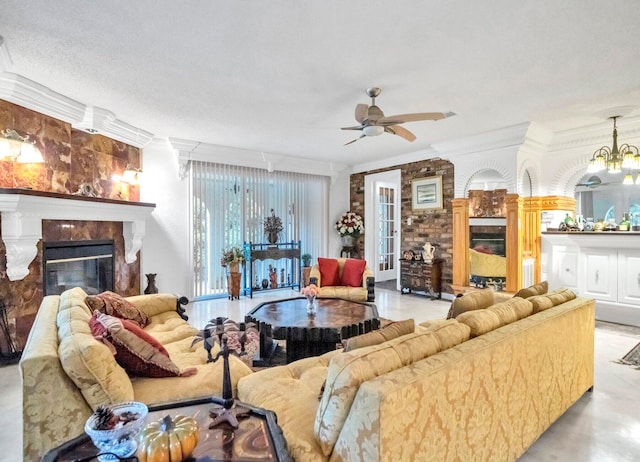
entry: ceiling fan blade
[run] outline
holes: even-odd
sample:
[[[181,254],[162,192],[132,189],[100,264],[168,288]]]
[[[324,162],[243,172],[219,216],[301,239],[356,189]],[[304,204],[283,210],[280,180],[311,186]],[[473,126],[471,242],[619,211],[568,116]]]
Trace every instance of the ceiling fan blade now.
[[[414,134],[408,130],[402,127],[397,125],[391,126],[385,126],[385,132],[393,134],[401,137],[410,142],[412,142],[417,138]]]
[[[356,105],[355,114],[355,118],[359,123],[363,122],[367,115],[368,109],[368,105],[364,104],[358,104]]]
[[[362,125],[359,126],[345,127],[340,128],[342,129],[340,130],[361,130],[365,127]]]
[[[451,116],[456,114],[449,112],[450,113],[434,112],[428,112],[426,113],[421,113],[403,114],[384,117],[377,119],[376,123],[379,125],[394,125],[402,123],[418,121],[429,120],[440,120]]]
[[[366,136],[367,135],[362,134],[361,136],[351,141],[344,144],[343,146],[346,146],[356,142],[357,141],[362,138]]]

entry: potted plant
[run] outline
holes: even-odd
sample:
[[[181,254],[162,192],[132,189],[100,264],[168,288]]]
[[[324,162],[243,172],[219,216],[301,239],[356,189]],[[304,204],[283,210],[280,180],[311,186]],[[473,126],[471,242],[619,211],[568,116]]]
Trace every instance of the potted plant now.
[[[308,253],[306,253],[301,255],[301,259],[304,267],[309,267],[311,262],[312,256]]]
[[[355,241],[360,235],[364,233],[364,225],[362,217],[356,213],[348,211],[341,216],[335,224],[335,227],[342,239],[344,246],[353,246]]]
[[[279,236],[283,229],[283,225],[282,221],[279,217],[275,216],[274,210],[271,208],[271,216],[264,219],[263,227],[265,236],[270,244],[276,244],[278,240]]]
[[[244,263],[245,259],[244,254],[241,248],[237,247],[230,247],[223,249],[222,253],[221,262],[221,267],[229,267],[229,271],[232,273],[236,273],[239,272],[239,267],[240,263]]]

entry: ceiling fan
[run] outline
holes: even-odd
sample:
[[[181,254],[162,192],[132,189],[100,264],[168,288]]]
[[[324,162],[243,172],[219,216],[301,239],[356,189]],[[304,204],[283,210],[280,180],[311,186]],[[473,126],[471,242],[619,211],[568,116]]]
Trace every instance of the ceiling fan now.
[[[403,114],[391,116],[385,116],[381,109],[377,106],[375,100],[381,94],[381,88],[375,87],[371,87],[366,90],[367,95],[372,98],[372,104],[369,106],[365,104],[357,104],[355,111],[355,119],[361,124],[357,126],[347,127],[340,128],[343,130],[357,130],[362,131],[362,136],[344,144],[349,145],[366,136],[377,136],[385,132],[402,137],[408,141],[413,142],[416,138],[414,134],[399,125],[408,122],[412,122],[426,120],[438,120],[453,116],[456,113],[450,112],[445,113],[439,112],[434,112]]]
[[[618,183],[603,183],[601,179],[597,176],[593,175],[595,176],[592,176],[588,179],[581,183],[576,184],[576,186],[584,186],[588,188],[594,189],[600,187],[598,186],[602,186],[610,184],[620,184]]]

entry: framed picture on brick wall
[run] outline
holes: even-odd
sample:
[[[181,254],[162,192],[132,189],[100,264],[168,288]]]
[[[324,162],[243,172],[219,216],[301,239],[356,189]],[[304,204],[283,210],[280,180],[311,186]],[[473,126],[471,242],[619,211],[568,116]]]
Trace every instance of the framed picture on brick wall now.
[[[412,210],[429,210],[442,209],[443,205],[442,180],[442,176],[436,176],[424,178],[416,179],[412,181]]]

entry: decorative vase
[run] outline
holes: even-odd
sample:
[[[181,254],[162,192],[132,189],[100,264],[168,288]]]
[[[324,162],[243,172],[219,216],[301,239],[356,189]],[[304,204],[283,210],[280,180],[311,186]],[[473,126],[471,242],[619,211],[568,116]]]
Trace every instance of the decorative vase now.
[[[314,296],[307,296],[307,313],[309,317],[315,317],[317,308],[316,303],[316,297]]]
[[[158,289],[156,285],[155,279],[157,275],[156,273],[150,273],[145,275],[147,279],[147,286],[145,290],[144,289],[144,294],[156,294],[158,293]]]
[[[239,262],[231,262],[228,264],[229,272],[232,273],[238,273],[239,271]]]
[[[265,279],[262,280],[261,284],[263,289],[267,289],[269,285],[269,280],[265,278]]]
[[[278,233],[274,231],[269,231],[267,235],[267,237],[270,245],[271,244],[276,244],[278,239]]]
[[[342,243],[343,246],[348,247],[353,247],[354,243],[354,237],[350,235],[345,235],[341,237]]]

